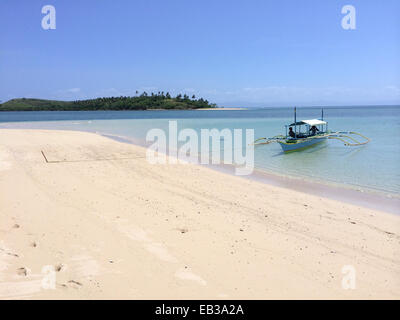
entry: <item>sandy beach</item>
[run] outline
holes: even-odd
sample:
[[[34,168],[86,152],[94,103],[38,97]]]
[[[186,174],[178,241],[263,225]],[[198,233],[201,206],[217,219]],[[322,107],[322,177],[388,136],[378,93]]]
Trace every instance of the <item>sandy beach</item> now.
[[[400,217],[395,215],[233,176],[193,164],[152,165],[147,162],[144,148],[112,140],[97,134],[69,131],[23,130],[0,129],[0,299],[291,299],[400,299]],[[354,271],[354,288],[345,289],[342,285],[349,269]]]

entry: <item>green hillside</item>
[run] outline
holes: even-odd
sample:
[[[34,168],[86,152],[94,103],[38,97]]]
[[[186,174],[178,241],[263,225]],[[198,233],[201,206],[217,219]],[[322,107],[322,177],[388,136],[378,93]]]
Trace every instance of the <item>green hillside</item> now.
[[[172,97],[168,94],[160,93],[156,94],[152,93],[149,95],[145,92],[139,96],[129,97],[122,96],[120,97],[108,97],[84,100],[68,101],[63,101],[25,98],[13,99],[6,102],[0,105],[0,111],[66,111],[111,110],[137,110],[160,109],[189,109],[212,108],[216,107],[215,103],[211,105],[208,101],[201,98],[197,99],[193,95],[191,99],[186,95],[179,95]]]

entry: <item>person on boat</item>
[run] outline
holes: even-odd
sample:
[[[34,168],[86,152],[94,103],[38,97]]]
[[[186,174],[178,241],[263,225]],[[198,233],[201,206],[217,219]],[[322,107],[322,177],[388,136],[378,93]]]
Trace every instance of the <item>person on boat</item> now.
[[[292,128],[293,127],[289,127],[289,136],[293,138],[295,138],[295,134]]]
[[[311,135],[315,135],[319,130],[314,124],[310,129],[309,131],[311,131]]]

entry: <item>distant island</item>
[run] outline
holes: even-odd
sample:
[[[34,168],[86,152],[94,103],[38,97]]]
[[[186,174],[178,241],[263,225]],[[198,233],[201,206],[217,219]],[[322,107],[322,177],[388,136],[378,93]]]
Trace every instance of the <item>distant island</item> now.
[[[83,111],[106,110],[152,110],[156,109],[171,110],[171,109],[180,110],[200,109],[209,108],[216,108],[217,106],[202,98],[196,98],[194,94],[191,98],[185,94],[183,96],[179,94],[174,98],[168,93],[161,92],[148,94],[144,91],[142,94],[131,97],[127,96],[113,97],[106,97],[93,99],[70,101],[63,101],[25,98],[13,99],[1,104],[0,105],[0,111]]]

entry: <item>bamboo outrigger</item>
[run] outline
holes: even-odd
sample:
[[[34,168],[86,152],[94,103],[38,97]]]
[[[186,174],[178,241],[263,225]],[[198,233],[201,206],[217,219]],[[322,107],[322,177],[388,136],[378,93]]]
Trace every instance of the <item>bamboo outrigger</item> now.
[[[314,119],[297,121],[296,108],[294,110],[294,122],[288,125],[285,125],[286,131],[285,135],[280,135],[270,138],[260,138],[254,141],[253,145],[263,145],[275,142],[279,143],[284,152],[299,151],[315,145],[328,139],[334,139],[342,141],[345,146],[358,146],[367,144],[370,140],[369,138],[359,133],[352,131],[341,131],[333,132],[328,130],[328,122],[323,120],[323,109],[322,112],[321,119]],[[364,140],[358,141],[354,136],[359,136]],[[306,129],[305,131],[302,130],[304,125]],[[288,127],[289,129],[289,135],[288,132]]]

